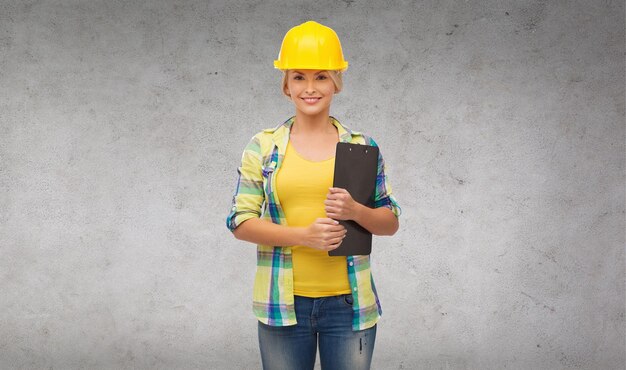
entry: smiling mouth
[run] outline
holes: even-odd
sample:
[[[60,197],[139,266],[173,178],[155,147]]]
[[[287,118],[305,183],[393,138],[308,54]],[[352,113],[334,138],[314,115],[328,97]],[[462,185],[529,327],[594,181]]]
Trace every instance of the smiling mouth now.
[[[305,102],[311,104],[315,103],[319,100],[322,99],[317,97],[315,98],[302,98]]]

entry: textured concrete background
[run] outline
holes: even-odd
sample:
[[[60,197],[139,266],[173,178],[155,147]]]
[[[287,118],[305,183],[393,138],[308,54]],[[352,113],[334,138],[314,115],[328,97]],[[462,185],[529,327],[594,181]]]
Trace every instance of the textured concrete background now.
[[[434,1],[389,3],[385,1],[223,1],[26,1],[0,1],[0,369],[259,369],[255,320],[250,310],[255,246],[234,240],[224,225],[236,179],[236,168],[244,145],[256,131],[282,122],[295,111],[279,92],[280,73],[272,69],[283,35],[291,27],[311,18],[334,28],[341,38],[349,68],[344,92],[336,97],[331,113],[346,124],[376,137],[388,162],[391,182],[404,211],[399,233],[392,238],[376,238],[372,267],[384,307],[374,357],[374,369],[621,369],[625,363],[625,120],[624,3],[619,1]]]

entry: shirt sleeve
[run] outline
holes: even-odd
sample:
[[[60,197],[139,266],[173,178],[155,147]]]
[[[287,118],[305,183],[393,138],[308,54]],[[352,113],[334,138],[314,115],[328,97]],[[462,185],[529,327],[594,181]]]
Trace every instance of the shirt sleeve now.
[[[237,168],[238,176],[235,193],[232,200],[231,209],[226,221],[226,225],[232,233],[240,224],[249,219],[253,218],[257,218],[261,217],[263,204],[265,199],[263,187],[262,164],[262,158],[259,138],[256,134],[246,146],[242,155],[241,165]]]
[[[392,189],[385,171],[385,162],[379,147],[378,167],[377,171],[375,195],[373,208],[385,207],[388,208],[393,212],[396,217],[400,216],[402,212],[401,208],[392,192]],[[370,137],[368,137],[368,145],[374,146],[378,147],[377,143]]]

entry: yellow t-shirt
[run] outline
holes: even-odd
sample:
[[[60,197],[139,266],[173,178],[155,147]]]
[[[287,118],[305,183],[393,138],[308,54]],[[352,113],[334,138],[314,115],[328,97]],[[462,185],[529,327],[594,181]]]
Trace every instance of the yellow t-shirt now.
[[[324,203],[329,187],[332,187],[335,157],[321,161],[310,161],[301,157],[295,150],[289,141],[281,168],[276,175],[276,191],[289,226],[307,227],[318,218],[326,217]],[[294,283],[294,294],[309,297],[320,297],[351,293],[349,282],[345,256],[329,256],[327,252],[304,246],[292,246],[292,256]]]

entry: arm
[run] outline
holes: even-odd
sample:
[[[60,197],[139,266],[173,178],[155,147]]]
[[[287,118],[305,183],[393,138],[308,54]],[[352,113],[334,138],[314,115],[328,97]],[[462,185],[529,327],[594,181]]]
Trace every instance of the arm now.
[[[270,221],[258,218],[251,218],[240,224],[233,232],[234,236],[238,239],[258,244],[276,246],[286,246],[301,245],[321,250],[328,251],[335,249],[340,245],[346,233],[345,228],[336,221],[329,218],[319,218],[307,227],[291,227],[272,223]]]
[[[355,201],[351,196],[347,190],[339,188],[330,188],[325,205],[327,216],[333,219],[342,220],[353,220],[370,232],[375,235],[391,235],[395,234],[399,227],[399,221],[395,214],[388,208],[384,207],[374,208],[370,208]]]
[[[398,217],[401,215],[401,209],[394,197],[385,171],[385,161],[379,151],[375,194],[374,199],[374,208],[370,208],[355,201],[351,196],[347,190],[338,188],[330,188],[325,202],[327,217],[339,220],[353,220],[370,232],[375,235],[392,235],[396,233],[399,227]],[[368,137],[366,143],[373,146],[378,146],[374,140]]]
[[[301,245],[322,250],[331,250],[337,248],[341,243],[346,232],[345,228],[337,222],[328,218],[319,218],[307,227],[290,227],[274,223],[261,217],[263,204],[266,200],[264,192],[264,175],[262,169],[262,154],[260,135],[255,135],[246,147],[242,156],[241,166],[237,169],[239,174],[235,194],[233,198],[231,209],[226,221],[227,226],[237,239],[268,246],[286,246]]]

